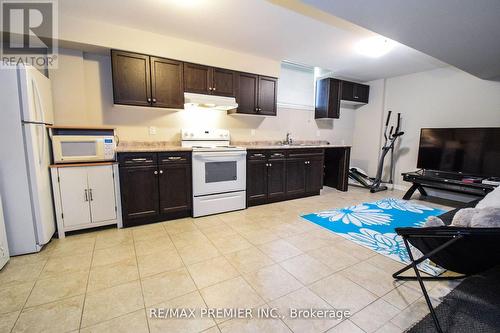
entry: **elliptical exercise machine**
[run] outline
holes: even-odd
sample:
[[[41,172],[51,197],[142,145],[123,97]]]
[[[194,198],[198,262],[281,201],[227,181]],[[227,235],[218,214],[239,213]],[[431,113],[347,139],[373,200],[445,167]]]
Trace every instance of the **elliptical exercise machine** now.
[[[401,114],[397,113],[397,120],[396,129],[392,125],[387,136],[387,131],[391,117],[392,111],[388,111],[388,113],[384,129],[384,135],[385,141],[379,161],[377,171],[375,178],[370,177],[358,168],[352,167],[349,172],[349,178],[359,185],[369,189],[371,193],[387,190],[387,186],[382,185],[382,177],[384,162],[386,155],[391,151],[390,177],[389,181],[386,183],[393,184],[394,152],[394,146],[398,137],[402,136],[405,132],[400,131],[400,126]]]

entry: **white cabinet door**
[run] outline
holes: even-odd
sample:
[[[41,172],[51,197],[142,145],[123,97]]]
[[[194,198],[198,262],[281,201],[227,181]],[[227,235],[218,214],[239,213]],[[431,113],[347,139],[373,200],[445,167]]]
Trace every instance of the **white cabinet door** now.
[[[59,168],[59,184],[60,188],[61,202],[64,223],[65,227],[91,223],[89,200],[90,200],[90,196],[88,192],[87,179],[87,168],[83,167],[68,167],[66,168]]]
[[[95,166],[87,168],[88,176],[88,183],[90,198],[90,203],[92,219],[92,222],[96,223],[116,219],[115,200],[115,188],[113,176],[113,170],[111,165],[104,166]]]

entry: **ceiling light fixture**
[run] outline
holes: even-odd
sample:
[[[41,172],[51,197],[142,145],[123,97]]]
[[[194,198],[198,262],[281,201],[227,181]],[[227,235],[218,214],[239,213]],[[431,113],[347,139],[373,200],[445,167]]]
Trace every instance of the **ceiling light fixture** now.
[[[375,36],[362,40],[356,44],[356,48],[357,52],[361,54],[369,57],[376,58],[383,56],[389,52],[395,47],[396,43],[388,38],[381,36]]]
[[[202,0],[171,0],[171,2],[180,7],[193,7],[199,4]]]

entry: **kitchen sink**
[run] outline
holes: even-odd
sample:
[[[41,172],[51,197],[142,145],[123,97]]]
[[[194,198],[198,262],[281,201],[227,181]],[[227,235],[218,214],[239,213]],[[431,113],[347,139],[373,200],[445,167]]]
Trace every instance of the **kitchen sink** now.
[[[298,144],[291,143],[293,144],[282,144],[279,146],[288,147],[294,147],[301,146],[305,147],[310,146],[317,146],[317,144],[306,144],[302,143]]]

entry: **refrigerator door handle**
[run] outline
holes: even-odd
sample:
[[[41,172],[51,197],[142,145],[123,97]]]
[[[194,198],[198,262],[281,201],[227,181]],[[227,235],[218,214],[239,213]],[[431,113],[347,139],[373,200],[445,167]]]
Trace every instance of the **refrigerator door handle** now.
[[[35,81],[33,80],[32,82],[37,99],[40,113],[40,117],[41,123],[45,123],[45,117],[44,115],[45,111],[43,108],[43,104],[42,102],[40,93]]]
[[[44,163],[45,162],[44,157],[45,159],[45,153],[47,136],[46,132],[45,125],[43,125],[41,130],[42,132],[42,141],[41,154],[40,163],[41,167],[43,162]]]
[[[41,167],[42,163],[41,146],[41,141],[43,140],[41,137],[41,131],[40,126],[36,126],[35,128],[36,136],[36,143],[38,146],[38,163]]]
[[[41,123],[45,123],[45,121],[43,105],[38,87],[35,80],[32,79],[32,84],[33,90],[37,100],[38,104],[35,102],[35,107],[37,111],[39,111]],[[44,161],[43,158],[45,155],[46,136],[44,132],[44,128],[42,129],[41,138],[41,142],[39,141],[41,145],[39,152],[39,161],[40,167]]]
[[[31,78],[30,81],[33,101],[34,113],[34,119],[30,120],[36,122],[40,122],[42,121],[42,117],[40,109],[40,101],[38,88],[37,88],[35,80]]]

